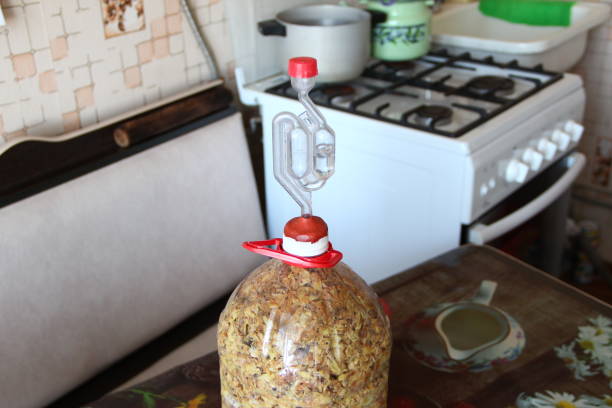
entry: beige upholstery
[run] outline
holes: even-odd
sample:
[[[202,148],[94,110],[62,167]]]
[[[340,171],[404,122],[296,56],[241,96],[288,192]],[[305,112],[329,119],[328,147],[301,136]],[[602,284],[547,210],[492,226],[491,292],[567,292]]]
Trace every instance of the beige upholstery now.
[[[120,386],[116,390],[124,389],[139,383],[143,382],[163,373],[179,365],[190,361],[196,358],[217,350],[216,336],[218,324],[215,324],[179,348],[160,359],[144,371]]]
[[[250,160],[239,114],[227,118],[4,208],[0,209],[0,348],[0,398],[3,406],[17,408],[43,406],[229,291],[249,271],[263,259],[245,251],[239,245],[245,239],[264,239],[264,232]]]

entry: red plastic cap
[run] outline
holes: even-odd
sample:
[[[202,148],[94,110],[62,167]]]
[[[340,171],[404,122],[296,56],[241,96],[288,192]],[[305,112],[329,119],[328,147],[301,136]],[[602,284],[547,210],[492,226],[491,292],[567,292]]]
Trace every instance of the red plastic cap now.
[[[317,60],[311,57],[296,57],[289,60],[288,68],[288,72],[289,76],[296,78],[309,78],[314,77],[318,75]]]
[[[319,217],[310,215],[312,216],[302,216],[291,219],[284,227],[284,235],[300,242],[316,242],[328,235],[328,229],[327,225],[323,219]]]

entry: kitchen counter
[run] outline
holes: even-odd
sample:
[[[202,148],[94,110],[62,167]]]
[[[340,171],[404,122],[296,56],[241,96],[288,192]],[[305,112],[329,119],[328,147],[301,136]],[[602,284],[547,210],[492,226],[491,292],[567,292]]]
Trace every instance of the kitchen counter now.
[[[598,397],[611,393],[610,380],[595,364],[591,364],[592,375],[583,380],[577,379],[573,370],[559,356],[555,348],[562,346],[580,348],[573,343],[578,335],[578,327],[593,325],[589,320],[600,316],[599,323],[608,324],[602,317],[612,318],[611,307],[534,268],[490,247],[468,245],[454,250],[421,265],[391,277],[374,285],[389,313],[395,342],[391,366],[389,407],[511,407],[522,392],[528,395],[550,391]],[[484,279],[497,282],[498,286],[491,304],[513,316],[524,329],[527,341],[525,350],[516,360],[495,366],[491,370],[478,373],[449,374],[436,371],[421,365],[409,357],[404,348],[405,323],[416,313],[429,306],[443,302],[454,302],[472,296]],[[91,408],[172,407],[220,407],[218,361],[216,353],[212,353],[127,390],[110,395],[87,406]]]

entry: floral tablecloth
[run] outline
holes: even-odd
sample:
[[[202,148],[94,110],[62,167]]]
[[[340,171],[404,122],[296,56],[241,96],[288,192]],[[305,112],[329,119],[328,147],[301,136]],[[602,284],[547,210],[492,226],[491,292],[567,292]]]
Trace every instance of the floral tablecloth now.
[[[584,408],[612,406],[612,308],[537,270],[489,247],[464,246],[415,268],[394,276],[374,286],[390,316],[395,341],[391,365],[389,406],[395,408],[451,407],[456,408]],[[527,341],[523,353],[515,360],[479,373],[468,372],[453,374],[436,371],[419,364],[408,355],[402,340],[406,325],[410,318],[423,309],[437,303],[456,301],[472,295],[484,279],[496,281],[498,285],[492,304],[514,317],[524,329]],[[127,390],[109,395],[88,405],[88,408],[220,408],[218,361],[216,353],[212,353]]]

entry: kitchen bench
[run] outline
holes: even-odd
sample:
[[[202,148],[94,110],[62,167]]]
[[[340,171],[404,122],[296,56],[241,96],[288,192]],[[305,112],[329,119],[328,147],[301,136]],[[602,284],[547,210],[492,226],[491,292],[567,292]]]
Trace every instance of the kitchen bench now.
[[[589,320],[598,316],[612,318],[612,308],[558,280],[491,247],[467,245],[454,250],[409,270],[391,277],[373,286],[390,310],[394,342],[390,378],[389,407],[511,407],[522,392],[530,395],[547,390],[599,397],[610,393],[610,378],[599,372],[583,381],[575,378],[573,372],[555,352],[554,348],[572,343],[578,334],[578,327],[589,325]],[[420,365],[410,358],[403,349],[401,340],[403,328],[410,316],[433,304],[463,299],[473,294],[483,279],[496,281],[499,285],[491,304],[514,316],[525,330],[527,341],[526,348],[517,360],[480,373],[449,374],[435,371]],[[218,360],[217,353],[210,353],[138,385],[109,395],[86,406],[90,408],[177,408],[220,407]]]

